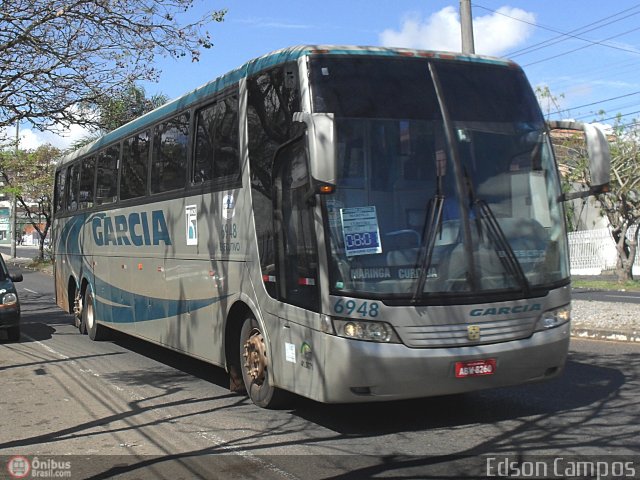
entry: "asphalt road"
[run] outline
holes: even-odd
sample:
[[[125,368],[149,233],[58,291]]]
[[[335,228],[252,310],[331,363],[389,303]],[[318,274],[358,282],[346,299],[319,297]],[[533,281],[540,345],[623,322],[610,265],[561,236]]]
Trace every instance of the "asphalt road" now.
[[[36,272],[24,271],[24,282],[18,285],[23,307],[23,335],[20,343],[0,343],[0,423],[0,460],[19,454],[30,460],[68,459],[73,478],[255,478],[268,479],[373,478],[475,478],[487,476],[488,463],[511,454],[522,460],[552,462],[555,458],[615,461],[625,455],[640,478],[640,344],[573,340],[565,375],[548,383],[437,398],[379,404],[349,405],[323,405],[300,398],[288,410],[268,411],[257,408],[244,397],[229,393],[227,376],[223,370],[129,337],[118,336],[111,342],[92,342],[77,332],[70,317],[54,306],[52,278]],[[5,470],[0,464],[0,479]]]

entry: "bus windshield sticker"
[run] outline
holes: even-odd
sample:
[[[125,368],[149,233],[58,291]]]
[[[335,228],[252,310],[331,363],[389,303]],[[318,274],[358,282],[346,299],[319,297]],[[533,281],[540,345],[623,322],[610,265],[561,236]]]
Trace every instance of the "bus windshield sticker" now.
[[[328,217],[329,226],[332,228],[338,228],[340,221],[340,215],[339,213],[343,205],[343,203],[335,199],[326,199],[326,205]]]
[[[344,208],[340,210],[346,255],[349,256],[376,254],[382,253],[382,249],[379,237],[379,229],[375,205],[364,207]]]
[[[197,205],[190,205],[185,207],[186,229],[186,245],[198,245],[197,219]]]

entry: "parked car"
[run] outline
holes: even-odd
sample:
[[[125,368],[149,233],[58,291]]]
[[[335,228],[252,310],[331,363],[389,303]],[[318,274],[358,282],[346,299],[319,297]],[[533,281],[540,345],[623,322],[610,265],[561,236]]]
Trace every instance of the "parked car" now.
[[[20,337],[20,305],[18,295],[14,283],[23,281],[23,275],[20,273],[11,275],[1,254],[0,256],[0,330],[6,331],[7,337],[10,341],[19,341]]]

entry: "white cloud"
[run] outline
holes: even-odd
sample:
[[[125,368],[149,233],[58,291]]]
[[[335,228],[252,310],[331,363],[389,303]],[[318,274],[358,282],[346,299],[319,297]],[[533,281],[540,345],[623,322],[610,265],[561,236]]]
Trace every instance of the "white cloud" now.
[[[57,128],[54,130],[41,131],[33,128],[21,127],[19,131],[19,147],[23,150],[33,150],[43,145],[48,144],[63,150],[68,148],[76,141],[90,134],[90,131],[84,127],[77,125],[73,125],[68,128]],[[15,127],[6,127],[0,134],[0,138],[4,138],[4,143],[15,141]]]
[[[448,6],[424,19],[419,14],[413,13],[406,16],[399,31],[388,29],[382,32],[379,37],[382,45],[387,46],[434,50],[455,51],[461,51],[460,21],[457,9],[452,6]],[[533,31],[535,20],[535,14],[516,8],[502,7],[495,12],[484,16],[475,16],[473,20],[475,49],[478,54],[492,55],[499,56],[521,44],[530,36]]]

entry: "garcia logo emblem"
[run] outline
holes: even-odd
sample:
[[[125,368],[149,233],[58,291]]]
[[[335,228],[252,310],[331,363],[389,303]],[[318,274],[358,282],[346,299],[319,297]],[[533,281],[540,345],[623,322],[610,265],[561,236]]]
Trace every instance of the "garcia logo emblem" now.
[[[480,340],[481,335],[480,332],[480,327],[476,325],[471,325],[467,327],[467,335],[469,340],[474,341]]]

